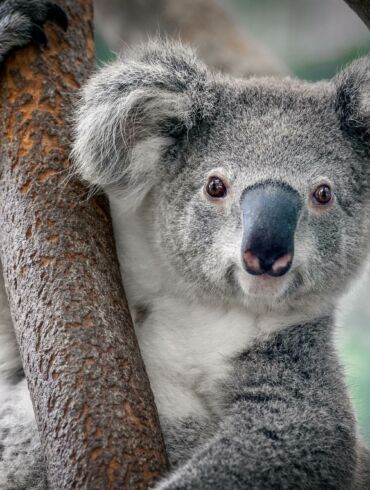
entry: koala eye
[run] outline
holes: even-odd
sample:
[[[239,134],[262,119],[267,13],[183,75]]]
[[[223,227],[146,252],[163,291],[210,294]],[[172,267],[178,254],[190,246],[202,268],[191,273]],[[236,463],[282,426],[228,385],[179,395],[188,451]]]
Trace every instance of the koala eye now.
[[[226,196],[227,192],[227,191],[226,187],[224,183],[220,178],[215,176],[211,176],[208,180],[206,187],[206,190],[209,196],[213,198],[222,198]]]
[[[329,185],[325,184],[322,184],[315,189],[313,196],[314,199],[318,204],[323,205],[329,204],[332,199],[332,191]]]

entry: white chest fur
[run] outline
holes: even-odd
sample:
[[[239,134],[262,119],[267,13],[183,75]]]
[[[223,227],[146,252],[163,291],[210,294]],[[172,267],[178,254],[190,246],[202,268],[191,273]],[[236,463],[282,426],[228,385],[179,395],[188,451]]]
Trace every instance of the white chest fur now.
[[[230,362],[231,358],[246,347],[250,339],[256,335],[256,327],[244,311],[226,311],[208,306],[190,304],[169,296],[161,296],[151,307],[151,311],[143,324],[136,328],[140,346],[147,369],[160,415],[169,419],[190,416],[212,416],[219,412],[219,383],[226,378],[231,367]]]

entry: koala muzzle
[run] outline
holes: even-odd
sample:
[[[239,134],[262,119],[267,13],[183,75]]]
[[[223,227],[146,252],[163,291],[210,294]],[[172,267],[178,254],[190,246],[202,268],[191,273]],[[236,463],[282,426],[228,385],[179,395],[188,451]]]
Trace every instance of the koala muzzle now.
[[[241,203],[243,218],[243,229],[242,256],[245,268],[251,275],[259,275],[266,274],[277,277],[286,274],[291,267],[294,255],[294,242],[295,232],[301,208],[299,193],[286,184],[278,183],[263,183],[244,190]]]

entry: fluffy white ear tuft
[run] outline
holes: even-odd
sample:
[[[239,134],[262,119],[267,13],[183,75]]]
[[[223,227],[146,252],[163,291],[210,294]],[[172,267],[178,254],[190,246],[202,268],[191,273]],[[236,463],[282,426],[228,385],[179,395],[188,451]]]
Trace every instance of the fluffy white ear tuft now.
[[[204,65],[197,60],[193,52],[177,44],[153,42],[132,52],[128,58],[119,60],[103,69],[89,81],[82,94],[80,105],[76,117],[74,146],[72,155],[77,173],[92,185],[111,189],[124,190],[124,194],[143,198],[158,179],[157,164],[165,150],[212,113],[215,107],[216,92],[212,76]]]

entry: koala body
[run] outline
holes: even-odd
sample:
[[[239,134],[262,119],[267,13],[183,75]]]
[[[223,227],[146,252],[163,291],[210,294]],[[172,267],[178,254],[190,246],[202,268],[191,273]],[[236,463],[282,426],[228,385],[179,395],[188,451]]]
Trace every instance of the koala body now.
[[[93,187],[102,188],[109,197],[119,260],[138,339],[153,390],[173,472],[158,485],[158,489],[223,489],[246,488],[365,489],[370,487],[369,452],[362,446],[341,368],[332,343],[336,305],[353,280],[362,274],[369,252],[370,224],[370,63],[368,59],[358,60],[333,80],[312,84],[292,79],[264,78],[237,79],[211,72],[190,50],[178,44],[154,42],[135,49],[94,75],[83,90],[76,118],[73,156],[76,172]],[[5,450],[0,458],[0,488],[46,489],[35,424],[28,408],[24,417],[25,381],[19,381],[19,364],[8,347],[0,362],[0,392],[3,404],[0,413],[0,441]],[[1,327],[1,339],[8,335],[10,321],[5,318]]]
[[[198,452],[162,488],[326,488],[352,488],[364,454],[356,441],[355,420],[331,341],[336,305],[352,280],[361,274],[369,253],[370,224],[369,133],[369,62],[366,58],[355,63],[334,80],[312,84],[290,79],[233,79],[212,73],[182,46],[153,43],[116,62],[92,78],[85,88],[77,118],[74,157],[79,174],[94,186],[103,187],[110,200],[119,259],[141,349],[153,389],[172,463],[176,466]],[[315,462],[311,458],[316,451],[321,456]]]

